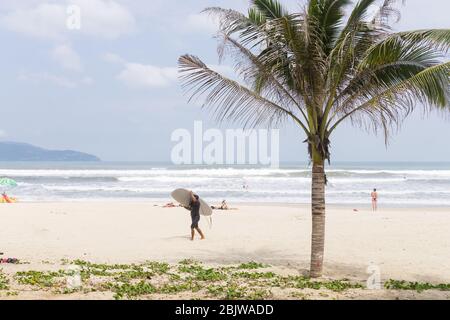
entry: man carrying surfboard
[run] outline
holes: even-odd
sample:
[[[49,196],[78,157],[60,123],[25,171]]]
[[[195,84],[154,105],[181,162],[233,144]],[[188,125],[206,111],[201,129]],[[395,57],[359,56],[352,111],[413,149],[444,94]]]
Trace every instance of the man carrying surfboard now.
[[[195,236],[195,229],[200,235],[202,240],[206,239],[203,233],[199,227],[200,215],[200,205],[199,196],[194,194],[191,190],[190,194],[191,198],[190,204],[191,214],[192,223],[191,226],[191,241],[193,241]]]

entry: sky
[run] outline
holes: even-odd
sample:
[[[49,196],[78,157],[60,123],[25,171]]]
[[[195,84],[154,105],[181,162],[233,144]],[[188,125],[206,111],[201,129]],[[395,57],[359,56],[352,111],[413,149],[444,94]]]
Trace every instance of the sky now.
[[[92,153],[107,161],[169,161],[172,147],[171,135],[174,130],[181,128],[192,130],[195,121],[203,121],[205,128],[236,128],[231,124],[219,124],[214,122],[209,114],[197,104],[188,104],[177,79],[177,60],[180,55],[188,53],[197,55],[215,70],[231,75],[233,70],[227,64],[220,65],[217,56],[217,42],[213,37],[217,28],[213,20],[199,13],[206,7],[217,6],[236,9],[245,12],[248,6],[248,0],[193,0],[189,1],[169,0],[58,0],[1,0],[0,5],[0,40],[3,45],[0,54],[0,140],[24,142],[52,149],[71,149]],[[450,116],[434,113],[425,116],[418,106],[418,111],[407,119],[399,132],[393,136],[386,147],[384,138],[346,124],[337,131],[332,141],[332,160],[337,161],[450,161]],[[402,20],[394,26],[398,30],[433,28],[450,28],[450,0],[407,0],[402,8]],[[302,132],[290,123],[281,128],[280,161],[307,161],[307,154]],[[76,16],[73,8],[81,8],[79,29],[70,18]],[[289,8],[297,9],[303,1],[284,0]]]

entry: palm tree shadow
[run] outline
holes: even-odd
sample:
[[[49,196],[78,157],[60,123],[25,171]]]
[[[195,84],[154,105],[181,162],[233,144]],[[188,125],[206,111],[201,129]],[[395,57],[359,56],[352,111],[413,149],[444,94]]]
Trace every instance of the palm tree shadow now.
[[[247,263],[252,261],[269,265],[275,267],[297,269],[301,275],[308,276],[309,274],[309,260],[305,259],[299,259],[298,255],[288,254],[282,250],[264,249],[250,250],[236,249],[232,249],[217,251],[207,249],[203,249],[201,252],[201,259],[203,263],[224,264],[234,264]]]
[[[294,254],[289,254],[282,250],[264,248],[254,250],[232,249],[216,251],[208,249],[200,250],[201,254],[196,258],[207,264],[234,264],[247,263],[252,261],[269,265],[278,268],[294,269],[298,271],[300,275],[307,277],[310,275],[310,259],[309,255],[301,256]],[[367,266],[363,265],[353,265],[341,263],[334,261],[327,261],[324,274],[325,277],[344,279],[349,279],[357,281],[366,281],[369,275],[366,273]]]

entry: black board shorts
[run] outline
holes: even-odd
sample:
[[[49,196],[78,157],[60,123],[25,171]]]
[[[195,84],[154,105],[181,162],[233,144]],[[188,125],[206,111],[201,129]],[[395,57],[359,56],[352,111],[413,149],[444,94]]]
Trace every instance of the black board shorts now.
[[[194,229],[199,227],[200,215],[198,214],[193,214],[191,213],[192,224],[191,225],[191,229]]]

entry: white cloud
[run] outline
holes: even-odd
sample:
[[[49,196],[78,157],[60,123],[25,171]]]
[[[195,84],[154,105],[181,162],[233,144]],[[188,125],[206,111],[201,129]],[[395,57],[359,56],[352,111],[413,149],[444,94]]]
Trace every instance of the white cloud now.
[[[24,34],[29,36],[53,39],[65,39],[71,34],[81,34],[100,37],[108,39],[115,39],[123,35],[133,32],[137,29],[135,19],[131,12],[124,6],[114,1],[108,0],[71,0],[63,4],[47,3],[42,3],[36,6],[17,9],[6,14],[0,17],[0,25],[12,31]],[[68,5],[75,5],[80,7],[81,21],[81,28],[78,30],[71,30],[67,28],[67,21],[70,16],[67,12]]]
[[[198,14],[191,14],[187,17],[186,26],[186,31],[197,32],[203,32],[213,34],[217,32],[219,28],[219,24],[217,20],[213,17],[209,15],[204,13]]]
[[[84,84],[87,85],[91,85],[95,82],[94,81],[91,77],[87,76],[86,76],[80,81]]]
[[[123,59],[118,55],[113,53],[105,53],[103,57],[105,61],[112,63],[124,64],[127,62]]]
[[[123,67],[122,71],[116,76],[118,80],[130,87],[166,87],[175,84],[178,80],[178,67],[163,67],[147,64],[136,63],[127,61],[118,55],[113,53],[106,53],[103,57],[105,61],[115,64],[119,64]],[[233,70],[230,66],[224,65],[208,65],[209,68],[226,76],[231,77],[233,76]]]
[[[176,80],[177,76],[177,68],[163,68],[155,66],[135,63],[126,63],[124,68],[116,78],[124,83],[129,86],[134,87],[165,87],[169,85]]]
[[[65,69],[79,72],[83,70],[83,67],[79,55],[68,45],[57,45],[52,51],[52,57]]]
[[[55,39],[60,39],[62,36],[62,32],[65,27],[66,14],[64,6],[55,4],[43,3],[34,8],[20,9],[11,12],[0,18],[0,23],[8,29],[20,33],[35,37],[39,37]]]
[[[60,87],[69,88],[76,88],[79,84],[75,81],[63,76],[60,76],[45,72],[37,73],[29,73],[23,72],[18,76],[18,80],[30,82],[36,84],[42,84],[49,83]]]
[[[0,138],[4,138],[8,135],[7,134],[5,131],[0,129]]]
[[[136,63],[127,61],[118,55],[113,53],[107,53],[103,55],[104,60],[110,63],[121,65],[122,69],[115,78],[130,87],[166,87],[172,84],[177,79],[178,71],[176,67],[162,67],[146,64]]]
[[[114,1],[108,0],[73,0],[70,4],[78,5],[81,10],[81,32],[86,34],[93,35],[110,39],[114,39],[126,34],[132,33],[137,30],[136,20],[130,11],[124,6]]]
[[[36,85],[50,84],[65,88],[72,89],[76,88],[82,85],[87,86],[93,85],[94,81],[91,77],[85,76],[81,78],[75,79],[70,78],[60,75],[56,75],[51,73],[45,72],[21,72],[18,76],[18,80],[32,83]]]

